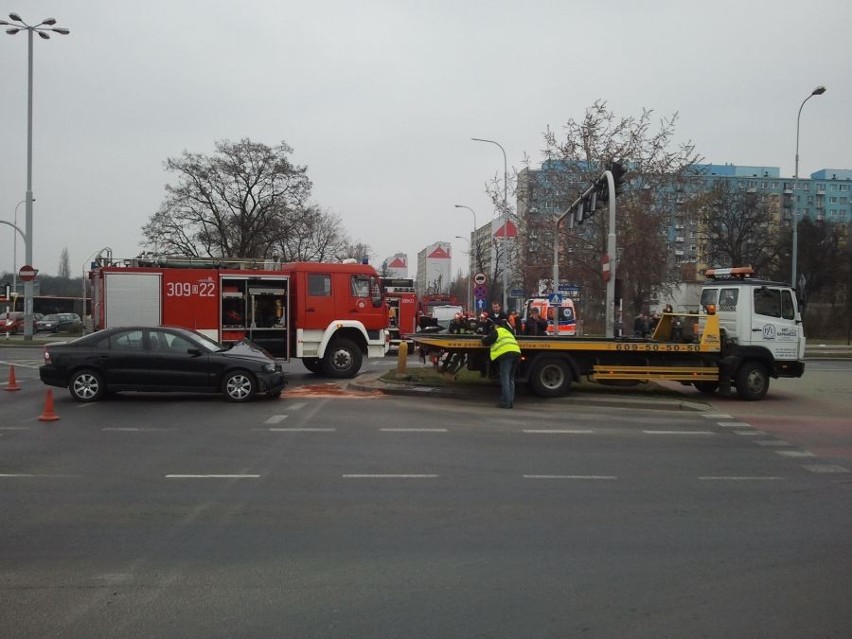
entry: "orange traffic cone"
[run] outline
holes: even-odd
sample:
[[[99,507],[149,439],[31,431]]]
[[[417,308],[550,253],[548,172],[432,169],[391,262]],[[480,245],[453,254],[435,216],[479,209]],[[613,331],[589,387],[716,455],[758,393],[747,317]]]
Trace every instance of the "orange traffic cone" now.
[[[17,391],[22,389],[16,380],[14,366],[10,365],[9,379],[7,386],[5,390],[10,391]]]
[[[54,403],[52,389],[48,389],[47,392],[43,413],[37,418],[41,421],[55,421],[60,419],[54,410]]]

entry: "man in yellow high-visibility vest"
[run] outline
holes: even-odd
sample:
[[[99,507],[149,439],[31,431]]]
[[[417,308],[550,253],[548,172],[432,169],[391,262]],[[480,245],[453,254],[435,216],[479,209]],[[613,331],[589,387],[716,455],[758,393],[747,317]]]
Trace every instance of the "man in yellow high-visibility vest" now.
[[[501,388],[501,398],[496,407],[507,409],[513,408],[515,389],[515,375],[520,359],[520,349],[517,341],[506,320],[502,319],[495,322],[489,318],[490,332],[482,338],[482,343],[490,346],[490,359],[498,363]]]

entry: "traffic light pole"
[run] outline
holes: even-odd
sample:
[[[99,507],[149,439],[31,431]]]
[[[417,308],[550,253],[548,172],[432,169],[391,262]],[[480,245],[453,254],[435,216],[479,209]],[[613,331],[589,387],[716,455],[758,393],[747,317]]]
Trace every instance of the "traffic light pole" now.
[[[606,284],[606,318],[605,323],[606,337],[610,338],[614,337],[615,293],[615,286],[617,266],[616,245],[616,193],[614,179],[612,172],[607,170],[603,173],[607,181],[609,197],[608,202],[609,216],[608,225],[607,254],[609,258],[609,278]]]
[[[606,288],[606,323],[605,330],[606,337],[612,338],[614,334],[615,296],[615,282],[617,266],[616,245],[616,193],[614,176],[610,170],[606,170],[593,185],[584,191],[570,206],[567,211],[556,219],[554,231],[553,256],[553,292],[558,294],[559,278],[559,226],[563,219],[568,217],[568,228],[573,228],[575,220],[575,212],[598,188],[598,182],[603,179],[607,180],[608,206],[609,217],[608,222],[607,253],[609,258],[609,277]],[[581,208],[578,213],[580,219],[576,220],[579,224],[582,220],[583,212]]]

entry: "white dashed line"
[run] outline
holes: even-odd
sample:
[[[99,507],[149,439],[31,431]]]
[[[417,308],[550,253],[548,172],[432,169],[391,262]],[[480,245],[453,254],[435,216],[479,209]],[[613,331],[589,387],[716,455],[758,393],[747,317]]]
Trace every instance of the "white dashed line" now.
[[[593,434],[595,431],[591,429],[524,429],[522,432],[529,434]]]
[[[299,410],[303,408],[307,404],[304,402],[299,402],[295,403],[286,405],[288,409],[293,410]]]
[[[749,428],[752,426],[745,422],[735,421],[720,421],[717,425],[723,428]]]
[[[266,419],[264,423],[269,424],[276,424],[287,419],[289,415],[274,415]]]
[[[649,435],[715,435],[716,433],[709,431],[674,431],[652,430],[644,430],[643,433]]]
[[[729,420],[734,418],[731,415],[719,413],[702,413],[701,415],[703,418],[721,420]]]
[[[244,474],[167,474],[164,478],[171,479],[205,479],[209,478],[218,479],[250,479],[260,478],[262,475]]]
[[[785,450],[783,451],[773,451],[778,455],[797,458],[810,457],[815,457],[814,453],[809,451],[801,450],[800,451],[794,450]]]
[[[257,429],[258,430],[262,430],[270,432],[336,432],[336,428],[307,428],[309,427],[301,428],[296,427],[290,428],[279,428]]]
[[[792,446],[793,444],[784,440],[760,440],[753,442],[757,445],[769,447],[783,447]]]
[[[772,476],[706,476],[702,477],[698,477],[698,480],[705,481],[778,481],[783,479],[782,477]]]
[[[831,473],[850,473],[849,469],[842,466],[825,464],[826,465],[804,465],[803,468],[811,472],[820,474]]]
[[[380,432],[437,432],[444,433],[448,432],[448,429],[444,428],[380,428]]]
[[[341,476],[346,479],[418,479],[437,478],[440,476],[436,474],[345,474]]]
[[[617,476],[601,475],[523,475],[523,479],[544,480],[610,480],[608,481],[617,480]]]
[[[737,435],[744,436],[761,436],[766,434],[764,432],[754,429],[749,430],[740,430],[730,431]]]
[[[34,474],[21,473],[17,474],[0,474],[0,478],[76,478],[81,476],[79,475],[57,474]]]
[[[144,427],[105,427],[100,430],[108,432],[151,432],[170,431],[174,429],[170,428]]]

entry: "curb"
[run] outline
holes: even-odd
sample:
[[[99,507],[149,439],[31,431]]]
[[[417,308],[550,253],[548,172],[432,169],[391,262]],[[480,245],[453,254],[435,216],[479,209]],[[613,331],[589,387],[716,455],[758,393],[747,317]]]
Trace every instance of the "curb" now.
[[[619,391],[614,391],[613,395],[605,396],[600,393],[590,395],[574,392],[560,398],[547,399],[530,396],[537,402],[558,402],[555,406],[562,406],[566,403],[579,406],[598,406],[610,408],[700,412],[714,410],[712,405],[683,399],[643,398],[633,396],[625,397],[614,396]],[[485,397],[481,391],[468,388],[437,386],[382,381],[380,377],[386,373],[364,373],[348,383],[346,387],[360,391],[378,391],[388,395],[416,397],[435,397],[449,399],[481,399]],[[495,398],[487,396],[489,401]]]

